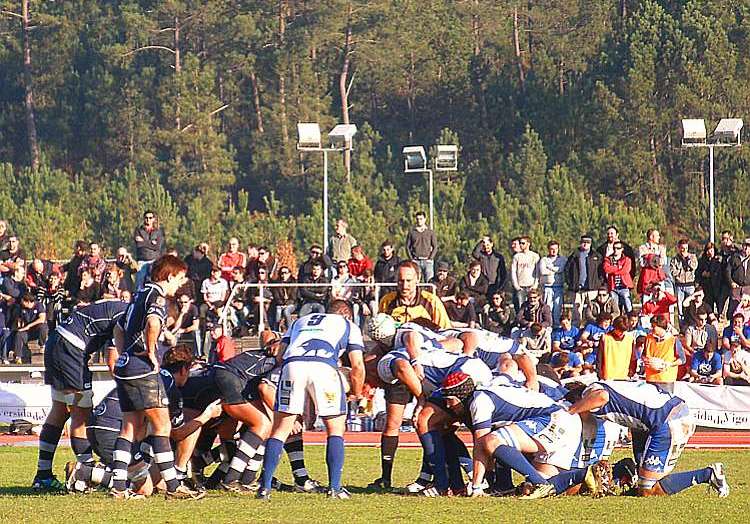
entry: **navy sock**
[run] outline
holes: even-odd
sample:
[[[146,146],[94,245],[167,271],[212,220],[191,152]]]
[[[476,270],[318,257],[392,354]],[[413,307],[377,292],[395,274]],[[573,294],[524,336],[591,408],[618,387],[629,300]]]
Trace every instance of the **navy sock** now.
[[[556,494],[561,494],[571,487],[582,483],[587,475],[588,468],[578,468],[562,472],[555,476],[550,478],[549,481],[555,488]]]
[[[326,457],[326,461],[328,469],[329,483],[332,490],[336,491],[341,489],[341,480],[344,462],[344,441],[342,436],[329,436],[327,440]]]
[[[381,479],[390,483],[392,478],[392,470],[396,452],[399,442],[399,435],[394,436],[382,435],[381,438]]]
[[[242,433],[237,445],[233,458],[230,462],[229,469],[225,475],[224,482],[228,484],[239,480],[241,476],[247,467],[248,463],[255,455],[259,446],[263,444],[263,439],[249,429]]]
[[[520,451],[515,448],[505,445],[501,445],[496,448],[493,454],[495,458],[521,474],[530,482],[534,484],[545,484],[549,482],[542,476],[524,456]]]
[[[494,467],[494,489],[497,491],[502,492],[510,490],[514,488],[514,485],[512,479],[512,470],[507,465],[498,463]]]
[[[426,460],[433,467],[434,483],[439,491],[444,491],[448,489],[449,485],[449,480],[447,472],[445,450],[442,435],[437,431],[430,431],[420,437]]]
[[[709,467],[697,470],[689,471],[685,472],[673,473],[661,479],[659,482],[663,490],[669,495],[673,495],[682,491],[694,485],[708,483],[711,477],[712,471]]]
[[[118,491],[124,491],[127,486],[127,469],[131,461],[132,457],[131,451],[132,443],[123,437],[118,437],[115,443],[115,448],[113,452],[112,477],[112,487]]]
[[[177,476],[177,472],[174,463],[174,455],[170,444],[169,437],[163,436],[152,436],[151,441],[153,452],[154,460],[167,487],[167,491],[174,492],[180,486],[180,481]]]
[[[445,438],[446,449],[452,449],[457,457],[461,467],[467,475],[471,476],[473,469],[473,460],[464,442],[454,433],[449,433]]]
[[[309,479],[309,475],[306,469],[304,458],[304,450],[302,433],[291,435],[287,440],[284,446],[285,452],[287,453],[295,483],[301,485],[305,483]]]
[[[36,477],[40,479],[52,478],[52,466],[55,453],[57,447],[62,433],[63,428],[55,426],[45,423],[42,427],[39,439],[38,465]]]
[[[433,469],[429,462],[428,462],[426,453],[423,450],[420,473],[417,482],[423,485],[429,484],[433,479]]]
[[[445,448],[446,462],[450,487],[454,492],[459,491],[465,488],[461,466],[458,454],[460,449],[450,437],[450,435],[444,435],[443,439]]]
[[[90,443],[87,438],[71,437],[70,441],[72,449],[79,463],[88,463],[93,462],[92,448]]]
[[[267,440],[263,466],[261,477],[260,487],[270,491],[272,483],[273,476],[280,460],[283,449],[283,442],[280,440],[275,438],[271,438]]]

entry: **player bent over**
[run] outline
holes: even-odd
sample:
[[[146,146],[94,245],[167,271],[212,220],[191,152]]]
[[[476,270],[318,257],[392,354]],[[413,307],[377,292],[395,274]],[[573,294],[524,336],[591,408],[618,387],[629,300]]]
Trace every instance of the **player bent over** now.
[[[616,422],[631,429],[633,433],[633,449],[636,461],[639,465],[637,496],[673,495],[696,484],[707,484],[717,492],[720,498],[728,496],[729,488],[722,463],[714,463],[702,469],[671,474],[681,453],[695,429],[695,422],[684,401],[654,385],[643,382],[601,381],[592,384],[583,391],[582,398],[568,409],[572,413],[590,413],[595,417]]]
[[[91,447],[86,437],[86,423],[93,406],[92,378],[88,365],[91,355],[111,341],[114,328],[128,305],[120,300],[102,300],[76,310],[64,322],[60,323],[47,340],[44,353],[45,367],[45,383],[51,385],[52,407],[45,421],[40,435],[38,468],[31,487],[35,490],[49,490],[60,491],[66,488],[52,475],[52,467],[55,451],[67,418],[71,419],[71,445],[78,461],[83,463],[92,461]]]
[[[278,359],[282,366],[276,397],[273,426],[270,437],[267,442],[260,488],[256,497],[265,500],[269,499],[273,475],[280,459],[283,446],[297,419],[303,412],[306,398],[309,394],[315,404],[318,415],[323,419],[328,434],[326,454],[330,487],[328,497],[342,499],[350,498],[349,493],[340,485],[344,459],[344,443],[343,436],[345,429],[347,402],[344,380],[338,369],[339,358],[347,357],[351,366],[350,380],[351,386],[351,397],[357,399],[361,396],[364,379],[364,366],[362,356],[364,345],[360,329],[352,320],[351,307],[344,301],[335,300],[330,303],[328,314],[311,314],[296,320],[282,339]]]

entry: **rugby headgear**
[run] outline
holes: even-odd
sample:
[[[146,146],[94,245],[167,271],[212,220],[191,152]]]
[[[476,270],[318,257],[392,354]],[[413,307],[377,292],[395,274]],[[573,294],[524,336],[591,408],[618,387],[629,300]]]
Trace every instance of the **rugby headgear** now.
[[[397,328],[397,323],[390,315],[383,313],[379,313],[371,317],[367,325],[367,334],[371,339],[382,343],[388,346],[392,345]]]
[[[472,378],[467,374],[461,371],[457,371],[447,375],[442,384],[442,392],[444,397],[455,397],[462,401],[466,399],[475,389],[475,384]]]

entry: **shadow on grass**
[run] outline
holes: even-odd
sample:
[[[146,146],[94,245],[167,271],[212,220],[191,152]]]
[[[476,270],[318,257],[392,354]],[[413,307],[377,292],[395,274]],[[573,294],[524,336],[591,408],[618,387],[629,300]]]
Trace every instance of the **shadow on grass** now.
[[[34,490],[28,486],[5,486],[0,488],[0,496],[9,496],[16,497],[23,496],[40,497],[62,495],[67,495],[67,492],[39,492]]]

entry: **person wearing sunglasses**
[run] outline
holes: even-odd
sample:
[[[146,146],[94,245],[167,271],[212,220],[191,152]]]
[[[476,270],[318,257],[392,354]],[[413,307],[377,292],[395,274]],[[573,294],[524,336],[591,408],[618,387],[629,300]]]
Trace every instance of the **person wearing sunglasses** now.
[[[271,288],[273,299],[271,310],[274,314],[270,320],[274,330],[278,331],[282,331],[281,321],[283,320],[285,330],[292,324],[292,316],[297,306],[297,288],[292,286],[288,286]],[[287,266],[280,266],[276,283],[292,284],[296,283],[296,279],[293,277],[291,269]]]
[[[159,224],[156,213],[151,210],[146,210],[143,215],[144,223],[135,229],[133,236],[136,249],[136,260],[138,264],[138,271],[136,275],[135,289],[138,290],[142,288],[150,269],[151,263],[164,253],[165,249],[165,240],[164,233]]]

